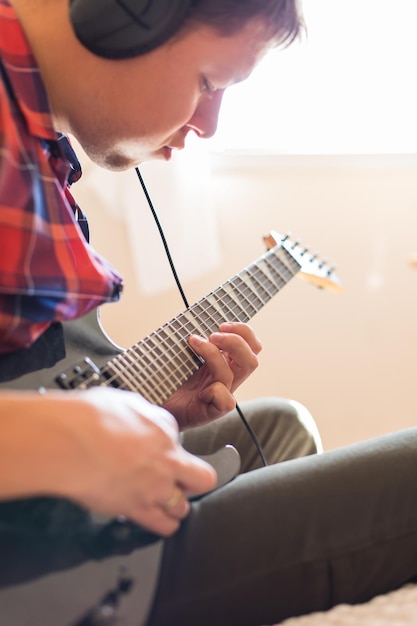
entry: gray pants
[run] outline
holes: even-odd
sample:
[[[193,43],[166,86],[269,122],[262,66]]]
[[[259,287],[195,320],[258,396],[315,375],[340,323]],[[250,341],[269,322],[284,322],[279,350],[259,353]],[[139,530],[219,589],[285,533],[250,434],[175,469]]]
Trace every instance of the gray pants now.
[[[232,443],[238,448],[243,460],[243,473],[227,485],[195,502],[179,532],[165,543],[160,575],[152,611],[147,623],[151,626],[252,626],[276,623],[288,617],[327,609],[341,602],[356,603],[393,589],[417,576],[417,427],[318,455],[321,443],[312,418],[302,406],[274,399],[242,403],[242,410],[256,432],[271,466],[259,469],[257,452],[238,417],[232,413],[214,424],[185,433],[184,445],[195,453],[206,454],[226,443]]]

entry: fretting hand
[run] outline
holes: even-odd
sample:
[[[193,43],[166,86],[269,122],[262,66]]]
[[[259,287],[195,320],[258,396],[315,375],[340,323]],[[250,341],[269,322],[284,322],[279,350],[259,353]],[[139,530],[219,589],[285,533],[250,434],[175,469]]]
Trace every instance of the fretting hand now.
[[[208,339],[192,334],[189,339],[189,345],[204,360],[204,364],[170,397],[164,405],[176,418],[181,430],[203,424],[218,418],[234,408],[235,404],[233,394],[240,384],[250,376],[258,365],[257,356],[261,349],[261,345],[250,326],[242,322],[220,324],[218,332],[213,333]]]

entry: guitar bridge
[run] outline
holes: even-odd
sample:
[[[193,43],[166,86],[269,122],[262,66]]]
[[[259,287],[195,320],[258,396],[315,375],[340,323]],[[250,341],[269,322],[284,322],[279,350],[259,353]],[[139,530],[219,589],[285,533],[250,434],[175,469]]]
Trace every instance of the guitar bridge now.
[[[55,379],[59,386],[64,389],[86,389],[92,386],[97,386],[101,384],[102,378],[100,370],[89,357],[85,357],[82,361],[68,368],[58,375]]]

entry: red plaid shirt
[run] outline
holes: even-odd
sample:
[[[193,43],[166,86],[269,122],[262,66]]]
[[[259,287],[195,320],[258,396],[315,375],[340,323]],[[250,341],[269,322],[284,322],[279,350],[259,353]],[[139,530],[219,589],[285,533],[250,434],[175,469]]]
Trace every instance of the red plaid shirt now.
[[[83,235],[75,217],[78,208],[69,192],[69,184],[82,173],[74,171],[61,146],[53,126],[47,97],[37,65],[13,8],[4,0],[0,0],[0,353],[12,351],[31,344],[53,321],[78,317],[104,302],[118,299],[122,281],[120,275],[90,247]]]

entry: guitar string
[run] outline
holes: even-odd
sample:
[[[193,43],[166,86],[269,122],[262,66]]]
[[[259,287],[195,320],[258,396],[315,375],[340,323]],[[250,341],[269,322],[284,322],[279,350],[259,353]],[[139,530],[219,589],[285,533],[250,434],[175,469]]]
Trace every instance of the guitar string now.
[[[167,258],[173,274],[176,283],[183,300],[185,307],[189,310],[189,304],[184,292],[175,267],[173,261],[162,227],[155,209],[143,179],[140,171],[138,167],[134,167],[145,196],[157,227],[166,253]],[[255,433],[246,418],[237,402],[236,403],[236,410],[241,420],[248,432],[257,450],[263,465],[267,466],[268,464],[260,443]]]

